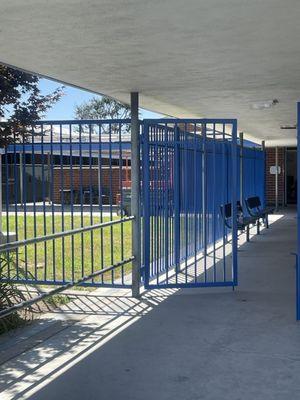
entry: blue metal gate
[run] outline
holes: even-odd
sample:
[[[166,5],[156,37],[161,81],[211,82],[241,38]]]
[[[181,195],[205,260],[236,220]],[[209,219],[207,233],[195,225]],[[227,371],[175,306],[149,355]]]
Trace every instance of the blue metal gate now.
[[[40,121],[30,128],[26,137],[20,142],[13,137],[1,157],[2,166],[1,170],[0,223],[0,252],[8,261],[0,262],[1,272],[1,280],[7,280],[11,282],[54,285],[65,285],[92,275],[96,272],[110,268],[108,272],[82,283],[85,286],[98,286],[131,287],[131,263],[132,259],[131,238],[131,227],[132,221],[130,205],[131,181],[131,151],[130,120],[83,120],[79,121]]]
[[[143,233],[144,283],[146,288],[210,286],[237,286],[237,215],[238,185],[237,120],[215,119],[191,119],[185,120],[161,119],[144,121],[142,152],[143,190]],[[225,225],[221,209],[226,204],[231,204],[231,230]]]

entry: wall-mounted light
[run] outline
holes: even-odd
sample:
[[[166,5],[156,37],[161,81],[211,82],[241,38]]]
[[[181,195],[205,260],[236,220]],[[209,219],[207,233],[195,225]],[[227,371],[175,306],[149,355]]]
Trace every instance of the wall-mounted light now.
[[[282,125],[281,124],[280,129],[286,130],[290,130],[297,129],[297,125],[295,124],[293,125]]]
[[[251,105],[251,109],[257,110],[261,110],[268,109],[273,107],[279,103],[279,100],[277,99],[273,99],[271,100],[259,101],[254,103]]]

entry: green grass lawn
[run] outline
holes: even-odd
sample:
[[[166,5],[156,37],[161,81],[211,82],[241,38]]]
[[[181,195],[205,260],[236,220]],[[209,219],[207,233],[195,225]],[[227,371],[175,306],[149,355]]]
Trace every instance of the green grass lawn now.
[[[28,246],[19,249],[17,257],[17,261],[19,268],[26,270],[29,278],[31,274],[35,279],[42,280],[70,280],[77,279],[92,272],[116,263],[131,256],[131,220],[122,224],[123,227],[119,224],[101,229],[97,229],[92,232],[81,233],[66,237]],[[90,216],[86,217],[74,216],[72,221],[71,216],[64,216],[64,221],[61,215],[55,215],[54,219],[50,216],[40,216],[26,216],[26,230],[25,232],[24,217],[19,215],[16,222],[15,216],[9,216],[8,225],[9,231],[16,231],[18,236],[17,239],[20,240],[67,230],[74,228],[96,224],[101,222],[99,216],[94,216],[92,222]],[[113,272],[106,273],[104,278],[106,283],[111,283],[113,279],[119,279],[121,272],[121,266]],[[4,232],[7,228],[7,220],[4,216],[2,223]],[[131,265],[129,264],[123,267],[126,273],[131,269]],[[110,217],[104,217],[103,222],[109,221]],[[94,282],[101,282],[101,278],[97,278]]]

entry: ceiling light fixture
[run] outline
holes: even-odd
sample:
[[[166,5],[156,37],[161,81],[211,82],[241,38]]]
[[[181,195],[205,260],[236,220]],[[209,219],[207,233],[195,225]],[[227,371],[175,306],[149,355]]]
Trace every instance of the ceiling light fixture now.
[[[277,99],[271,99],[273,100],[268,100],[256,102],[251,105],[251,108],[255,110],[261,110],[268,109],[273,107],[279,103],[279,100]]]
[[[281,124],[280,129],[286,130],[290,130],[297,129],[297,125],[295,124],[293,125],[282,125]]]

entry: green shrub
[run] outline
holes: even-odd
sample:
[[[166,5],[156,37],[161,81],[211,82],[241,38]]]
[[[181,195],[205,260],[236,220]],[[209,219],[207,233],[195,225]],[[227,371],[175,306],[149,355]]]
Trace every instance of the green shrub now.
[[[12,306],[28,299],[23,291],[19,289],[17,285],[11,282],[13,280],[16,278],[17,271],[15,259],[13,255],[8,253],[0,253],[0,311],[4,310]],[[10,315],[0,319],[0,334],[17,327],[23,324],[30,319],[32,319],[32,309],[31,308],[27,309],[24,309],[20,312],[16,312]],[[24,271],[18,267],[18,276],[24,275]]]

